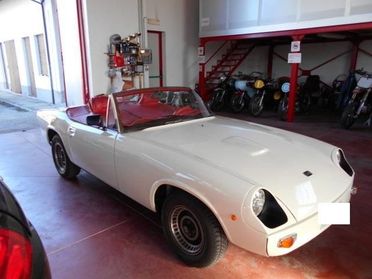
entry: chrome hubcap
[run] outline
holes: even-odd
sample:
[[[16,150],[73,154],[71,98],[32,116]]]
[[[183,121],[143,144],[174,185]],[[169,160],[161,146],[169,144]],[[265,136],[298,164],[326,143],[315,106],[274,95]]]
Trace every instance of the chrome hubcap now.
[[[173,235],[177,243],[186,253],[194,255],[200,253],[203,247],[204,241],[203,232],[200,223],[197,219],[193,213],[183,206],[176,206],[171,213],[170,224]]]

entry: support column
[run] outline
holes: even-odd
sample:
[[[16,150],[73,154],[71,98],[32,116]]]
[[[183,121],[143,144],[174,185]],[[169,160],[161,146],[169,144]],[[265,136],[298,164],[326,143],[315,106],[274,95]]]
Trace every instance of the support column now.
[[[290,88],[288,104],[288,114],[287,121],[289,122],[293,122],[294,120],[295,109],[296,97],[297,86],[298,74],[299,64],[297,63],[292,63],[291,66]]]
[[[202,40],[200,40],[198,55],[200,60],[199,63],[199,93],[203,100],[206,101],[207,101],[208,96],[207,95],[206,85],[205,72],[205,61],[203,61],[202,57],[205,57],[205,42]]]
[[[290,88],[288,104],[288,110],[287,121],[289,122],[293,122],[294,120],[295,111],[296,103],[296,99],[297,85],[298,77],[299,63],[292,63],[291,66],[291,73]],[[300,41],[303,39],[304,35],[300,35],[298,36],[294,36],[292,37],[293,41]]]

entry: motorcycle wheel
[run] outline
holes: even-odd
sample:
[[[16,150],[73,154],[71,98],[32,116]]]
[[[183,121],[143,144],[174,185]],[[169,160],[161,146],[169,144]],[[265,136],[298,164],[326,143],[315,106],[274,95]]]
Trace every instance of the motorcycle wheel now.
[[[225,106],[225,102],[223,98],[222,99],[215,95],[216,96],[213,96],[211,100],[210,109],[215,112],[221,111],[224,107]],[[220,99],[222,100],[217,100]]]
[[[285,95],[280,101],[279,103],[278,110],[278,114],[280,119],[284,121],[288,120],[287,119],[288,109],[288,99]]]
[[[242,111],[245,106],[245,100],[243,96],[242,100],[240,95],[234,95],[231,99],[230,103],[230,107],[234,113],[238,113]]]
[[[340,122],[342,128],[348,129],[353,125],[357,118],[356,116],[357,104],[353,102],[348,105],[347,106],[344,110],[341,117]]]
[[[255,94],[251,100],[250,100],[248,108],[250,113],[254,116],[257,117],[262,113],[263,109],[263,101],[262,103],[261,101],[262,95],[260,94]],[[261,105],[260,103],[261,102]]]

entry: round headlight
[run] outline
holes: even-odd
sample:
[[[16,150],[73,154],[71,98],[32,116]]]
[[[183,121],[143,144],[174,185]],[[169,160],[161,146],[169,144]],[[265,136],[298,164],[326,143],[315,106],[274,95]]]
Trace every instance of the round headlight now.
[[[253,211],[256,215],[257,216],[262,212],[265,202],[265,194],[264,190],[260,189],[253,194],[252,205],[252,209]]]
[[[254,83],[254,87],[257,89],[262,89],[265,85],[263,81],[259,79],[257,79]]]

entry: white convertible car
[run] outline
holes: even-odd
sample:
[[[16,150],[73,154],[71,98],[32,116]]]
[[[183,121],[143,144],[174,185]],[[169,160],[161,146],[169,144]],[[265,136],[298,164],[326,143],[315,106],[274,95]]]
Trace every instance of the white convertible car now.
[[[59,174],[68,179],[76,178],[82,168],[161,216],[165,237],[177,255],[188,265],[202,267],[215,263],[224,253],[229,241],[242,248],[264,256],[276,256],[286,254],[303,245],[329,227],[318,222],[318,203],[348,203],[353,192],[354,172],[346,160],[343,151],[336,147],[314,139],[287,131],[238,120],[211,115],[197,94],[187,87],[163,87],[128,91],[94,97],[87,105],[58,110],[38,111],[38,118],[50,144],[55,165]]]

